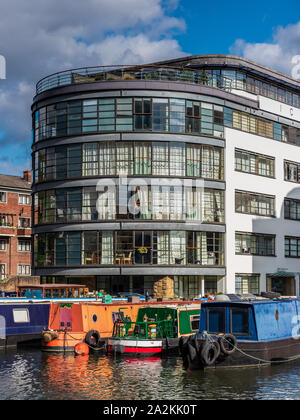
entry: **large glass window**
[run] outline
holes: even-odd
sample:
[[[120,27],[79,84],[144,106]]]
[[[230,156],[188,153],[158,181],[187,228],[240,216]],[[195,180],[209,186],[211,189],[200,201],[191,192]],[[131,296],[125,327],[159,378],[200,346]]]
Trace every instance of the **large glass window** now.
[[[275,235],[256,234],[240,233],[236,233],[235,238],[236,254],[248,254],[262,256],[275,256]]]
[[[235,281],[235,292],[238,294],[247,294],[249,293],[257,295],[259,294],[260,289],[259,285],[260,281],[260,275],[256,274],[236,274]]]
[[[189,144],[178,142],[102,142],[98,143],[85,143],[81,145],[60,146],[55,148],[42,149],[34,155],[35,182],[57,179],[63,179],[75,177],[111,176],[118,174],[129,175],[187,176],[194,177],[202,177],[210,179],[223,179],[223,152],[222,148],[212,146]],[[262,170],[267,171],[261,163]]]
[[[300,257],[300,238],[298,237],[285,237],[285,257],[289,257],[298,258]]]
[[[300,181],[300,163],[299,163],[284,161],[284,178],[287,182],[288,181],[299,183]]]
[[[276,216],[275,215],[275,196],[268,196],[260,194],[239,191],[235,191],[235,211],[240,213],[256,215],[272,217]]]
[[[274,177],[275,169],[275,159],[271,157],[265,156],[242,150],[236,149],[235,152],[235,170],[247,173],[269,177]]]
[[[300,202],[299,200],[291,199],[287,199],[287,197],[284,201],[284,215],[285,219],[298,220],[300,220]]]

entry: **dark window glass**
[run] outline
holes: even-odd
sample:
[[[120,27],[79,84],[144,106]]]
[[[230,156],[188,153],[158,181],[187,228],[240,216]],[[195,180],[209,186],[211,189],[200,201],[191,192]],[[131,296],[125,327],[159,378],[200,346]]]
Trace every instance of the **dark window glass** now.
[[[220,308],[212,309],[208,308],[207,311],[207,329],[209,333],[225,333],[225,309]]]
[[[232,308],[231,311],[231,333],[237,335],[248,335],[249,333],[249,312],[248,308]]]

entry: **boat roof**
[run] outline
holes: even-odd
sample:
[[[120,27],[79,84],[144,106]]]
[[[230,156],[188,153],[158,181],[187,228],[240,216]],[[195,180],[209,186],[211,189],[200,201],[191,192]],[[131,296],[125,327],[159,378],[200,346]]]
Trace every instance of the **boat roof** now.
[[[206,302],[201,305],[205,306],[213,304],[217,306],[230,306],[251,305],[256,306],[254,305],[274,304],[282,302],[300,301],[300,298],[298,297],[281,296],[281,297],[273,299],[267,298],[263,298],[259,297],[256,299],[246,299],[242,300],[242,299],[234,301],[220,301]]]
[[[199,308],[201,305],[200,301],[198,304],[193,303],[189,304],[178,304],[180,303],[174,304],[167,304],[149,305],[145,306],[142,308],[140,309],[151,308],[155,308],[155,309],[159,308],[164,309],[162,308],[179,309],[199,309]]]
[[[22,289],[42,289],[40,290],[47,289],[57,289],[76,288],[86,288],[86,285],[70,284],[41,284],[39,285],[21,285],[17,286],[17,288]]]

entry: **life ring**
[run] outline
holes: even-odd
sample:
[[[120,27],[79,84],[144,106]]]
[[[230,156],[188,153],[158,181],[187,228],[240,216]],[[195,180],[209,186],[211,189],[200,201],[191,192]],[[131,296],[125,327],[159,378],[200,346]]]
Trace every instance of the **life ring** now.
[[[218,342],[216,341],[212,341],[214,342],[207,341],[209,342],[204,343],[203,348],[202,346],[200,357],[202,362],[204,366],[209,366],[213,365],[216,361],[220,354],[220,346]]]
[[[223,354],[228,355],[230,355],[234,353],[236,349],[237,344],[237,340],[235,336],[231,334],[224,334],[223,336],[219,337],[219,342],[220,348]]]
[[[86,335],[85,337],[85,341],[89,346],[94,347],[99,347],[100,345],[101,340],[100,333],[96,330],[90,330]]]

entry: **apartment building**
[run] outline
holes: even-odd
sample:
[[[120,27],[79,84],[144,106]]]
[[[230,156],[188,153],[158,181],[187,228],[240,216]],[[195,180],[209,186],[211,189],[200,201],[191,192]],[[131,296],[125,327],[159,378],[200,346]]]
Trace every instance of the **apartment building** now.
[[[220,55],[199,55],[147,65],[104,67],[71,70],[48,76],[39,82],[32,107],[33,123],[33,191],[35,199],[34,252],[34,273],[41,276],[43,282],[84,282],[94,289],[104,289],[110,292],[151,290],[155,281],[165,276],[173,277],[175,294],[179,296],[198,296],[208,292],[255,293],[274,290],[284,294],[299,294],[300,230],[300,191],[297,185],[300,181],[300,82],[286,75],[240,57]]]
[[[18,276],[22,277],[31,275],[31,171],[24,171],[23,177],[4,175],[0,174],[0,279],[7,279]]]

